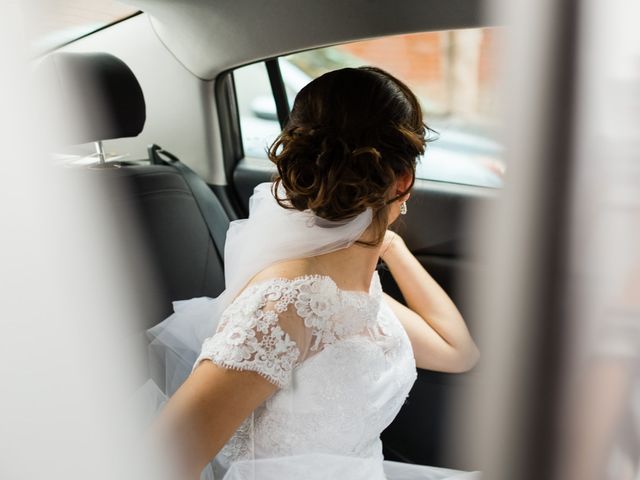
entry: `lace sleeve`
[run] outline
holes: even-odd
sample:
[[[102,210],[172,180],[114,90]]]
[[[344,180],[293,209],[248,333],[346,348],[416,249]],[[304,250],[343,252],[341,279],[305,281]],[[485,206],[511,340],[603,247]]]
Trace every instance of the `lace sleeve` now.
[[[249,287],[225,310],[215,334],[204,341],[201,352],[194,365],[194,369],[203,360],[207,359],[224,368],[254,371],[281,388],[290,383],[293,369],[301,357],[305,335],[304,323],[295,313],[294,308],[289,308],[295,300],[295,294],[288,282],[278,279],[273,279]]]

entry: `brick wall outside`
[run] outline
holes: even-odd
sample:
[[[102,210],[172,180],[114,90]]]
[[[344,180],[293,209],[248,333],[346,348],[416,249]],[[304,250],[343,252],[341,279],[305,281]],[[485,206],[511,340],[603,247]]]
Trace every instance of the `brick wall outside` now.
[[[407,83],[423,102],[428,102],[427,107],[444,114],[455,113],[460,108],[453,100],[454,95],[463,95],[469,112],[482,115],[487,113],[492,109],[494,88],[497,77],[494,48],[499,41],[499,31],[490,28],[476,29],[478,41],[451,31],[410,34],[370,40],[338,46],[337,48],[359,58],[365,63],[383,68]],[[474,48],[477,52],[468,52]]]

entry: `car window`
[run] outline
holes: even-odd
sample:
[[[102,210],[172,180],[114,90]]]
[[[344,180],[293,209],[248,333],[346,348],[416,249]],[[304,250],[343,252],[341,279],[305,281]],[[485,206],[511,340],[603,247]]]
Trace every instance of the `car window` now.
[[[497,91],[496,50],[500,45],[502,30],[498,28],[480,28],[399,35],[317,49],[280,57],[279,62],[290,105],[299,90],[311,80],[328,71],[340,68],[372,65],[385,69],[408,84],[417,95],[423,108],[426,124],[437,132],[424,155],[418,162],[417,178],[497,188],[501,187],[506,168],[503,158],[503,148],[499,140],[500,127],[497,109]],[[264,62],[236,69],[234,73],[245,157],[266,158],[266,150],[280,131],[275,104]]]

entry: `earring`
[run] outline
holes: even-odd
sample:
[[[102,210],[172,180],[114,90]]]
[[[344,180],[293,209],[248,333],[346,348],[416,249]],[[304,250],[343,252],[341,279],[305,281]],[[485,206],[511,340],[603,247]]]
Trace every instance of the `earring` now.
[[[405,201],[401,203],[400,210],[400,214],[402,215],[406,215],[407,213],[407,205],[406,201]]]

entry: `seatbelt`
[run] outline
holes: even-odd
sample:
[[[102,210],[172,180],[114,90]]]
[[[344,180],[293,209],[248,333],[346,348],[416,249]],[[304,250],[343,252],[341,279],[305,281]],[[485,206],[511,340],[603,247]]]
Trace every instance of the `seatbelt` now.
[[[218,199],[204,180],[200,177],[190,168],[182,162],[173,154],[163,149],[157,145],[153,144],[148,147],[149,160],[154,164],[163,164],[171,166],[178,170],[184,179],[190,189],[207,227],[220,259],[224,260],[224,246],[229,225],[228,217]],[[215,219],[221,220],[223,224],[216,224]]]

